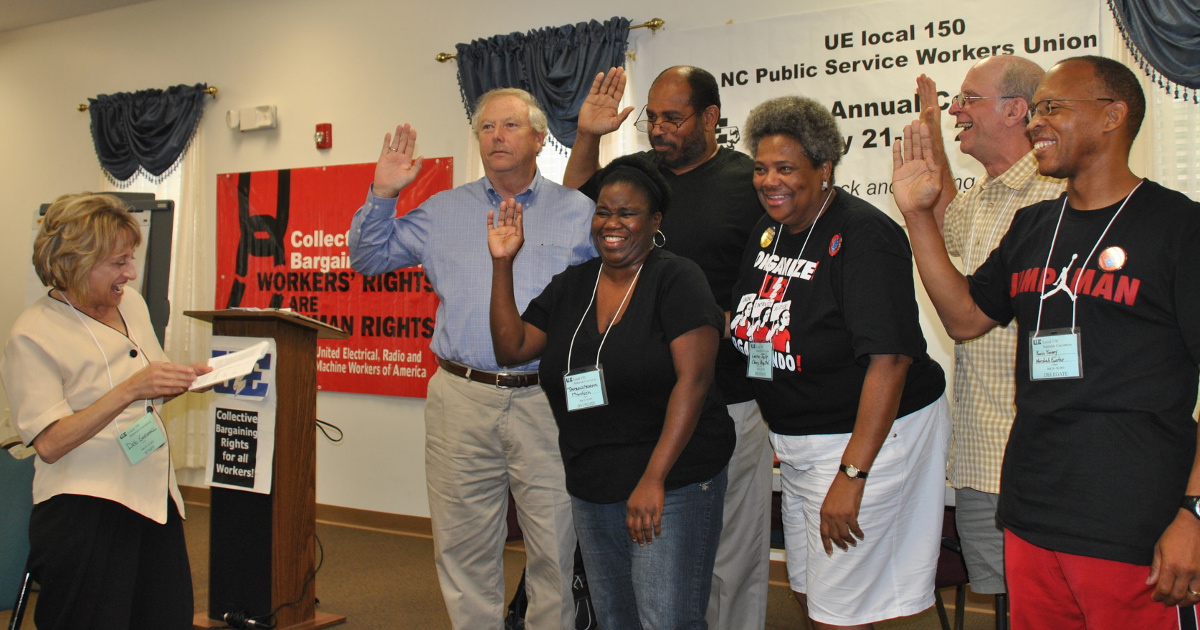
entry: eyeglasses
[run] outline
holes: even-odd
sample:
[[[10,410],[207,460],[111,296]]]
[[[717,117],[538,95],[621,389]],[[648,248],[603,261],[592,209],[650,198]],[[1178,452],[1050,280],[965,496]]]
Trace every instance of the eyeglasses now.
[[[640,132],[648,134],[656,126],[664,133],[674,133],[688,120],[696,115],[696,111],[692,114],[684,118],[666,119],[659,121],[651,121],[647,119],[642,119],[640,112],[638,120],[634,122],[634,127]],[[645,111],[645,107],[643,107],[642,114]]]
[[[1005,99],[1020,98],[1017,96],[978,96],[958,94],[951,99],[952,103],[959,108],[965,108],[970,102],[987,99]]]
[[[1058,98],[1056,99],[1045,99],[1036,103],[1032,104],[1027,113],[1027,122],[1031,122],[1035,116],[1050,116],[1061,106],[1057,103],[1077,101],[1092,101],[1115,102],[1116,99],[1110,98]]]

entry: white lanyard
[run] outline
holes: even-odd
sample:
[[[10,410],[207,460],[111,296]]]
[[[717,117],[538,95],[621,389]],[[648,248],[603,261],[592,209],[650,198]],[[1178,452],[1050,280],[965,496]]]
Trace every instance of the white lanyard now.
[[[59,293],[70,307],[81,324],[89,333],[105,362],[106,371],[111,390],[115,388],[108,359],[106,353],[93,332],[82,317],[77,309],[71,302],[68,296],[61,291]],[[144,365],[148,365],[145,355],[133,334],[132,330],[126,324],[126,335],[138,350],[138,355]],[[114,417],[112,424],[113,430],[115,434],[119,434],[118,413],[118,417]],[[145,400],[145,407],[150,408],[150,400]]]
[[[612,319],[608,324],[602,337],[596,356],[595,364],[599,365],[599,360],[600,352],[608,335],[612,328],[613,323],[621,311],[629,297],[644,265],[644,261],[640,265]],[[585,310],[583,316],[572,337],[568,352],[567,370],[571,370],[571,358],[576,337],[583,324],[587,320],[587,315],[595,301],[601,274],[605,265],[601,261],[596,281],[588,306]]]
[[[1072,302],[1072,309],[1071,328],[1075,329],[1078,287],[1088,263],[1112,225],[1132,196],[1145,180],[1141,180],[1127,195],[1108,223],[1078,270],[1072,289],[1067,292]],[[1059,278],[1054,289],[1047,293],[1044,286],[1039,287],[1041,292],[1037,319],[1034,334],[1039,333],[1044,301],[1049,297],[1061,290],[1065,290],[1067,274],[1077,255],[1073,254],[1071,260],[1063,269],[1063,273]],[[1041,272],[1043,280],[1050,263],[1068,199],[1064,196],[1064,201],[1052,240],[1045,264]]]
[[[815,228],[817,222],[823,214],[834,191],[830,189],[818,213],[810,227],[797,258],[799,260],[803,260],[804,252]],[[775,256],[778,245],[782,238],[785,228],[781,221],[778,237],[775,240],[772,250],[772,256]],[[787,286],[785,286],[779,300],[781,303],[786,295]],[[771,272],[764,272],[764,282]]]
[[[769,381],[773,379],[774,360],[773,343],[770,339],[781,314],[775,311],[775,307],[783,304],[791,282],[787,281],[777,299],[773,295],[775,287],[771,288],[771,298],[775,304],[771,306],[771,314],[760,314],[764,325],[770,320],[770,328],[764,336],[764,341],[754,341],[757,330],[752,330],[749,321],[746,327],[746,350],[747,360],[746,377]],[[810,227],[796,259],[798,261],[804,260],[804,253],[817,223],[825,210],[833,193],[832,188],[827,194],[819,210]],[[785,228],[781,221],[778,234],[771,252],[771,260],[776,259],[777,246],[782,239]],[[764,275],[759,294],[760,299],[772,271],[764,270]],[[758,302],[751,306],[751,313],[757,308]],[[764,304],[763,309],[768,308]]]

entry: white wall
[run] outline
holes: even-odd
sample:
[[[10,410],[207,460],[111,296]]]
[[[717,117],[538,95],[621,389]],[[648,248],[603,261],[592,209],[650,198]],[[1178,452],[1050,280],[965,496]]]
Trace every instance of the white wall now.
[[[437,52],[453,52],[454,44],[496,34],[621,15],[638,22],[661,16],[669,29],[690,29],[863,3],[859,0],[765,0],[734,4],[719,0],[669,0],[653,5],[637,0],[611,0],[603,4],[554,0],[459,0],[427,2],[412,0],[162,0],[0,34],[0,191],[0,216],[10,228],[0,231],[0,267],[6,271],[6,299],[0,300],[0,331],[7,331],[21,310],[30,254],[29,219],[36,206],[63,193],[97,188],[100,176],[90,137],[88,116],[74,107],[97,94],[206,82],[221,89],[216,101],[209,103],[200,130],[204,145],[204,211],[214,214],[216,174],[375,161],[384,132],[399,122],[410,122],[421,130],[421,152],[427,156],[453,156],[456,161],[455,184],[463,182],[465,123],[453,65],[433,61]],[[318,501],[327,504],[427,517],[424,485],[422,400],[325,393],[318,398],[318,417],[342,426],[345,442],[332,446],[321,440],[318,455]],[[279,128],[243,135],[224,126],[225,110],[264,104],[278,105]],[[333,123],[334,149],[318,152],[312,141],[315,123]],[[212,308],[211,300],[187,308]],[[355,208],[345,208],[347,223]],[[634,37],[653,36],[642,29]]]

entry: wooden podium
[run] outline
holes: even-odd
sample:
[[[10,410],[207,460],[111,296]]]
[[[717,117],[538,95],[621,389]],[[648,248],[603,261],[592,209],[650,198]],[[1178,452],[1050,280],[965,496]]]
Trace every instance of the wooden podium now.
[[[315,509],[316,355],[318,338],[347,339],[345,331],[286,311],[229,309],[217,311],[186,311],[185,315],[212,323],[214,335],[273,338],[276,344],[276,410],[272,492],[268,494],[211,487],[209,594],[208,613],[197,613],[193,628],[213,628],[227,625],[222,616],[227,613],[243,613],[255,619],[276,611],[276,630],[313,630],[344,623],[346,617],[315,611]]]

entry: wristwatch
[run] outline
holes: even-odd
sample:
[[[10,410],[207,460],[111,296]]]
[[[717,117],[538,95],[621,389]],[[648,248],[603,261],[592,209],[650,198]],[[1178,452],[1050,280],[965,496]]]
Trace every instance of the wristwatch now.
[[[1200,519],[1200,496],[1185,496],[1180,507]]]
[[[869,473],[861,470],[853,465],[848,465],[844,464],[839,466],[839,470],[847,475],[851,479],[866,479]],[[1197,512],[1199,519],[1200,517],[1200,512]]]

